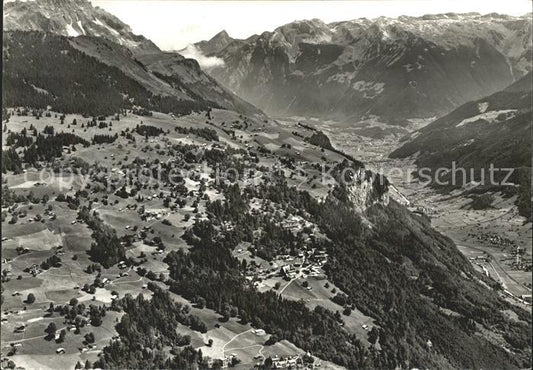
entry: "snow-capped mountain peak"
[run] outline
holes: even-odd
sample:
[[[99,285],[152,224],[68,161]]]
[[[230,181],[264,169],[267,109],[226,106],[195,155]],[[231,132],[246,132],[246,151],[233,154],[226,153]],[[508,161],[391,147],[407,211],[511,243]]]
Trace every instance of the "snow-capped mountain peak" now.
[[[4,3],[4,30],[6,35],[14,35],[11,40],[32,38],[19,31],[35,31],[55,35],[54,40],[66,47],[71,47],[95,59],[99,63],[117,68],[128,78],[133,80],[159,99],[175,105],[202,106],[215,106],[243,112],[260,113],[256,108],[237,97],[204,72],[196,60],[188,59],[177,53],[161,51],[153,42],[143,36],[134,34],[129,26],[116,17],[86,0],[34,0]],[[219,39],[230,38],[227,34],[221,33]],[[65,85],[74,83],[66,78]],[[59,70],[63,67],[58,65]]]
[[[141,50],[148,52],[158,50],[155,44],[141,36],[133,34],[131,28],[113,15],[98,7],[93,7],[89,1],[85,0],[34,0],[22,1],[18,0],[4,4],[4,30],[16,30],[49,32],[67,37],[88,36],[102,37],[129,48]]]
[[[315,115],[341,118],[360,119],[370,115],[385,116],[387,120],[430,117],[446,113],[465,102],[502,89],[531,70],[531,15],[517,16],[470,13],[463,14],[447,13],[419,17],[403,16],[396,18],[381,17],[374,19],[363,18],[327,24],[317,19],[295,21],[246,40],[241,40],[209,55],[222,59],[223,63],[209,71],[213,76],[241,95],[246,96],[254,103],[273,114]],[[205,41],[197,44],[201,49]]]

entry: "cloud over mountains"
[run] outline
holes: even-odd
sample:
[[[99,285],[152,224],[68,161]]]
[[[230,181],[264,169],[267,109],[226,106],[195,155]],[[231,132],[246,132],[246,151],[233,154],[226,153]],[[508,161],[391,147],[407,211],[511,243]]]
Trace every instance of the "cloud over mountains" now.
[[[208,70],[217,67],[221,67],[225,65],[223,59],[216,57],[209,57],[204,55],[201,50],[199,50],[196,46],[192,44],[183,49],[178,52],[187,58],[191,58],[197,60],[200,65],[204,70]]]

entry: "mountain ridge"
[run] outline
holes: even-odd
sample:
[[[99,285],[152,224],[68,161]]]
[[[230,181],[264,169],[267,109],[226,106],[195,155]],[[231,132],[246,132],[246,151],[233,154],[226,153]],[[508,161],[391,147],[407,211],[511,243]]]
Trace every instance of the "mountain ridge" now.
[[[202,71],[197,61],[154,48],[119,25],[110,37],[68,34],[78,21],[76,8],[66,22],[55,24],[58,33],[49,32],[28,21],[29,30],[14,29],[4,32],[5,92],[3,115],[5,138],[2,165],[6,178],[2,188],[3,224],[7,231],[1,247],[10,268],[3,273],[2,301],[8,329],[2,332],[11,362],[7,367],[56,367],[60,356],[64,367],[87,368],[221,368],[229,361],[242,367],[288,367],[273,359],[301,352],[302,361],[294,366],[329,367],[314,357],[348,368],[507,368],[531,368],[531,315],[512,304],[494,279],[475,268],[450,239],[434,230],[428,216],[409,211],[389,194],[387,178],[365,169],[362,163],[334,148],[326,134],[300,123],[290,126],[264,120],[257,111],[252,117],[231,110],[210,108],[222,105],[244,111],[247,107]],[[272,76],[281,80],[288,73],[296,80],[330,67],[345,52],[320,20],[289,25],[272,38],[268,33],[242,40],[231,40],[223,32],[210,46],[228,54],[260,44],[253,52],[256,72],[275,44]],[[385,68],[400,49],[384,54],[383,30],[375,24],[361,41],[366,46],[365,57]],[[363,69],[368,80],[352,80],[351,71],[341,77],[371,104],[389,87],[376,81],[378,70]],[[427,41],[409,37],[405,45],[422,54]],[[42,180],[43,169],[62,175],[63,168],[69,172],[58,181]],[[479,54],[497,53],[496,49],[481,39]],[[486,70],[499,72],[504,63],[499,57],[496,64],[487,63]],[[513,96],[521,96],[522,82],[509,87]],[[20,333],[39,345],[20,345]],[[342,96],[331,87],[320,97]],[[475,54],[476,50],[462,48],[451,52],[455,58],[464,51]],[[42,0],[42,4],[58,5],[67,0]],[[31,314],[21,327],[19,311]],[[291,59],[302,74],[290,70]],[[352,104],[353,94],[340,103]],[[136,40],[142,44],[139,48],[127,44]],[[42,311],[43,296],[50,309]],[[80,31],[91,29],[81,21]]]
[[[487,179],[481,180],[481,168],[486,169],[491,165],[497,168],[514,169],[509,179],[501,178],[508,173],[495,173],[494,179],[499,182],[512,182],[519,186],[517,203],[520,214],[531,221],[531,198],[530,187],[532,150],[531,149],[532,109],[531,104],[533,91],[532,71],[519,80],[502,90],[478,100],[466,103],[450,113],[438,119],[421,129],[410,134],[401,146],[390,154],[390,158],[403,158],[416,155],[416,164],[421,168],[451,168],[452,162],[456,162],[456,167],[476,169],[475,175],[458,175],[460,184],[451,184],[457,187],[464,183],[480,181],[481,187],[491,190],[498,188],[496,184],[486,184]]]
[[[243,113],[263,115],[262,112],[225,88],[204,72],[195,60],[184,58],[181,54],[162,51],[151,41],[141,35],[134,34],[129,26],[111,14],[85,0],[35,0],[23,2],[17,1],[4,4],[4,32],[20,32],[35,31],[52,34],[67,38],[71,46],[107,65],[118,68],[130,78],[138,82],[154,95],[185,101],[193,102],[201,100],[203,105],[235,110]]]
[[[234,39],[218,52],[213,52],[214,39],[194,44],[205,54],[222,59],[224,63],[211,69],[209,73],[223,84],[269,113],[277,115],[306,115],[348,120],[358,120],[374,116],[383,117],[390,122],[403,124],[409,118],[424,118],[445,114],[464,103],[500,90],[529,71],[531,62],[531,25],[529,15],[518,17],[493,14],[448,14],[417,17],[379,18],[372,20],[364,18],[327,24],[318,19],[297,21],[280,26],[271,32],[267,31],[244,40]]]

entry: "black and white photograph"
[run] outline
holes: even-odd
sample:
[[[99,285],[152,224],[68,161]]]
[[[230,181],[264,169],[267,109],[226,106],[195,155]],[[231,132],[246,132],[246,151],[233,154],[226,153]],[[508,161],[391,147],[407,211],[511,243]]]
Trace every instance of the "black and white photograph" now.
[[[2,52],[1,267],[1,318],[0,369],[37,370],[201,370],[207,369],[490,370],[532,369],[532,220],[533,2],[525,0],[4,0]]]

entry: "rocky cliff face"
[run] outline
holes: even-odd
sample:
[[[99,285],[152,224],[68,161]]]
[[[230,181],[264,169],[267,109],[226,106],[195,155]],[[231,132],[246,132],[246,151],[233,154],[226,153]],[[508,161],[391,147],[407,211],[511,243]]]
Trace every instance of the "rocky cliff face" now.
[[[211,39],[207,41],[202,41],[196,44],[196,45],[204,54],[209,55],[217,53],[221,51],[234,41],[224,29],[216,35]]]
[[[357,168],[341,165],[332,170],[331,174],[335,180],[335,185],[330,192],[332,196],[342,202],[347,202],[356,211],[360,214],[364,214],[367,209],[372,206],[377,204],[388,205],[391,197],[389,190],[390,185],[387,178],[362,167]]]
[[[386,181],[386,179],[369,172],[371,171],[360,170],[357,175],[358,180],[346,188],[349,201],[351,202],[356,210],[362,213],[369,207],[376,204],[388,205],[390,199],[390,195],[386,183],[381,181]]]
[[[393,123],[401,123],[410,118],[430,117],[447,113],[462,104],[500,90],[528,72],[531,67],[531,28],[530,15],[519,17],[491,14],[483,16],[478,14],[443,14],[417,18],[411,17],[364,19],[326,24],[319,20],[294,22],[245,40],[230,40],[225,36],[218,35],[212,40],[196,44],[206,55],[221,58],[225,62],[210,71],[211,75],[234,91],[270,113],[284,115],[311,115],[342,119],[358,119],[376,116]]]
[[[154,52],[159,50],[156,45],[144,37],[133,34],[130,27],[119,19],[111,14],[98,7],[93,7],[89,1],[85,0],[39,0],[37,1],[18,1],[6,3],[4,7],[4,29],[9,30],[36,31],[48,32],[68,37],[89,36],[102,37],[121,45],[137,51]]]

